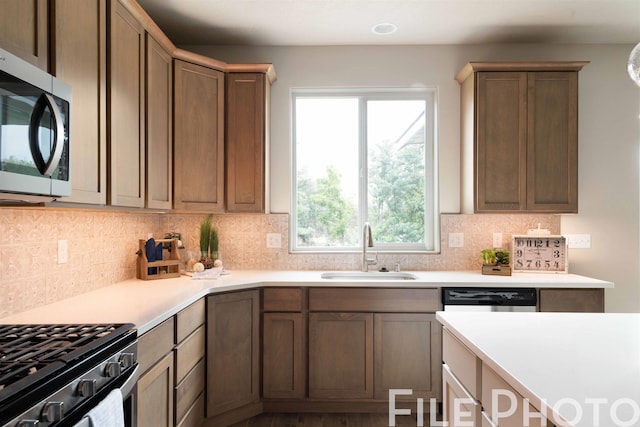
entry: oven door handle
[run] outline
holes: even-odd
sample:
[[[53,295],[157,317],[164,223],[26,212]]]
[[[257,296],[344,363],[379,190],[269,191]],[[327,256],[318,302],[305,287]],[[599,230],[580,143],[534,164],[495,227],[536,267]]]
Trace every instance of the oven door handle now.
[[[107,394],[112,390],[118,388],[120,389],[124,400],[126,400],[133,392],[139,377],[139,365],[136,364],[133,370],[126,373],[128,377],[119,387],[114,387],[103,391]],[[91,427],[91,423],[89,419],[86,415],[88,411],[86,408],[81,412],[70,416],[68,421],[63,419],[61,426],[78,427]],[[71,422],[75,422],[71,426],[64,421]]]
[[[136,385],[139,378],[139,366],[140,365],[136,364],[134,370],[129,374],[129,378],[124,382],[120,388],[123,396],[125,399],[131,394],[133,390]]]

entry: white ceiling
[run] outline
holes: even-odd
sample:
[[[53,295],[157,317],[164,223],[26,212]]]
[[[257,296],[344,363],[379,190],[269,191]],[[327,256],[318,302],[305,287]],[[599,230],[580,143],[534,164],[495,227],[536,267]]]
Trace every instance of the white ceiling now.
[[[640,0],[137,0],[175,44],[304,46],[353,45],[401,45],[519,43],[640,43]],[[394,34],[383,36],[373,34],[371,28],[378,23],[393,23],[399,28]]]

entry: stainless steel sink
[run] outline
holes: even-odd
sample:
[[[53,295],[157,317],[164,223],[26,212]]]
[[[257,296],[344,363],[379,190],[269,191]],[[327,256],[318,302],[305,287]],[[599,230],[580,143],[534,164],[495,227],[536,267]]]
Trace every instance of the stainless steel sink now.
[[[377,281],[384,280],[416,280],[416,276],[410,273],[402,272],[376,272],[378,271],[366,272],[340,271],[333,272],[325,272],[321,274],[321,279],[334,280],[363,280],[361,281],[373,280]]]

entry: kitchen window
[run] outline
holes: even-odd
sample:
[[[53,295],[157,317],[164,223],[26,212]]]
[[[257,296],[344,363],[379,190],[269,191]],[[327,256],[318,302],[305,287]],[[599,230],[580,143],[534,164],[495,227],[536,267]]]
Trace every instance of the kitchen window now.
[[[368,221],[372,227],[375,249],[381,251],[434,252],[439,250],[437,203],[437,163],[435,135],[436,94],[434,89],[346,90],[300,89],[292,91],[293,130],[293,159],[291,233],[290,241],[293,251],[335,252],[361,250],[363,224]]]

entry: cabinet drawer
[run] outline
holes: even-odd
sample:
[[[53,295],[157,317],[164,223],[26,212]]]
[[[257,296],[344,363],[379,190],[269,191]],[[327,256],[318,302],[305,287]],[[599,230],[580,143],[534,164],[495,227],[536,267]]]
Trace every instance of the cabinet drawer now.
[[[180,343],[188,336],[200,326],[205,323],[205,300],[202,298],[176,314],[176,342]]]
[[[138,342],[138,361],[140,368],[140,372],[144,373],[159,360],[173,349],[174,343],[174,318],[172,317],[139,337]]]
[[[593,312],[600,313],[604,312],[604,289],[539,289],[539,311],[546,312]]]
[[[205,349],[205,327],[201,326],[191,335],[176,347],[176,383],[179,383],[190,370],[195,366],[198,361],[204,357]]]
[[[443,360],[449,367],[455,376],[476,400],[481,400],[481,360],[474,354],[461,342],[455,337],[447,329],[443,329]]]
[[[186,416],[193,405],[203,393],[205,381],[205,364],[204,360],[200,360],[197,364],[176,387],[175,391],[176,419],[177,423],[180,423],[182,419]],[[204,407],[199,415],[204,416]]]
[[[482,368],[482,406],[488,417],[497,425],[501,427],[521,427],[523,424],[524,403],[528,405],[528,413],[532,415],[529,418],[529,426],[534,427],[545,427],[549,424],[541,420],[538,411],[531,405],[525,402],[523,396],[518,393],[509,385],[497,373],[483,363]],[[499,393],[494,400],[492,395],[494,390],[499,391]],[[494,418],[494,411],[498,416]],[[515,402],[511,401],[515,397]],[[514,409],[512,405],[517,405]]]
[[[265,288],[263,291],[263,308],[265,312],[300,312],[303,308],[303,292],[301,288]]]
[[[451,426],[461,425],[478,426],[481,415],[481,406],[479,402],[471,396],[469,392],[451,371],[447,365],[443,365],[443,382],[444,386],[443,393],[443,412],[444,420]]]
[[[485,412],[484,411],[481,413],[482,421],[481,426],[484,427],[498,427],[491,419],[489,415]]]
[[[200,427],[203,423],[204,419],[205,403],[204,393],[198,397],[193,405],[188,409],[186,414],[182,420],[178,420],[177,427]]]
[[[434,312],[440,309],[439,290],[435,289],[377,288],[310,288],[309,293],[309,311],[331,311],[352,312],[356,311],[369,312]]]

